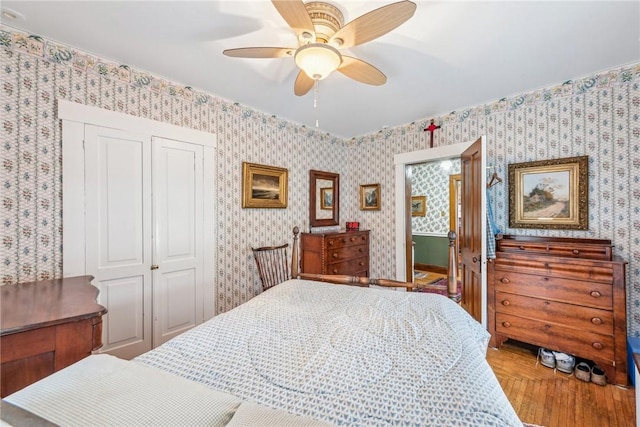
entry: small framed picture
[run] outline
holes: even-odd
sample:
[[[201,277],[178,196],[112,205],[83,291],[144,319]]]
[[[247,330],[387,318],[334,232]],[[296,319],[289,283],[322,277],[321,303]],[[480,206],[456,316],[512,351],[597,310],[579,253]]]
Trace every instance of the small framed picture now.
[[[284,168],[243,162],[242,185],[242,208],[287,208],[288,170]]]
[[[584,230],[588,229],[588,156],[574,157],[512,164],[508,164],[509,188],[509,228],[564,229],[571,229]]]
[[[411,196],[411,216],[426,216],[426,196]]]
[[[333,189],[332,187],[329,187],[325,188],[321,188],[320,191],[320,205],[321,209],[326,210],[332,210],[333,208]]]
[[[380,184],[368,184],[364,185],[360,185],[360,210],[380,210]]]

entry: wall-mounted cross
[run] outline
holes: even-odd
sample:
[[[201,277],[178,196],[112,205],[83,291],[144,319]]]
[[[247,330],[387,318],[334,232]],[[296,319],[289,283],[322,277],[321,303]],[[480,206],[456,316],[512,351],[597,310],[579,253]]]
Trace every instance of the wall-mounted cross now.
[[[439,125],[436,126],[434,122],[434,119],[432,119],[429,126],[428,127],[424,129],[424,131],[428,131],[431,133],[430,136],[430,148],[433,148],[433,145],[434,131],[442,127]]]

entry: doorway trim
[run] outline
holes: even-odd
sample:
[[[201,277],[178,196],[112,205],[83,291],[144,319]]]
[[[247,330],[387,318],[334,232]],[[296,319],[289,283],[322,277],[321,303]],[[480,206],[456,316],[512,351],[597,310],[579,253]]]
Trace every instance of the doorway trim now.
[[[407,166],[427,162],[460,157],[464,151],[472,145],[476,139],[470,141],[394,155],[395,173],[395,212],[396,224],[395,228],[396,242],[396,280],[407,281],[407,223],[411,221],[408,210],[407,181],[410,177],[407,171]],[[483,239],[482,252],[482,290],[483,294],[482,303],[482,324],[486,326],[486,256],[487,252],[486,245],[486,239]],[[486,197],[483,193],[481,202],[483,214],[486,218]],[[483,169],[486,167],[486,156],[482,156]],[[486,154],[486,143],[483,142],[483,150]],[[487,140],[483,137],[483,141]]]

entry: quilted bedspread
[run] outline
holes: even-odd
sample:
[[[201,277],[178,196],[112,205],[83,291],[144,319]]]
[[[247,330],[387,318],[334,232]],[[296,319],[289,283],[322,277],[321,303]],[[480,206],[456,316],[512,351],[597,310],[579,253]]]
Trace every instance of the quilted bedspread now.
[[[229,312],[220,315],[153,350],[136,358],[135,362],[167,371],[217,390],[273,408],[339,425],[358,426],[522,426],[485,359],[489,334],[462,309],[450,300],[439,295],[347,286],[300,280],[291,280],[275,287]]]

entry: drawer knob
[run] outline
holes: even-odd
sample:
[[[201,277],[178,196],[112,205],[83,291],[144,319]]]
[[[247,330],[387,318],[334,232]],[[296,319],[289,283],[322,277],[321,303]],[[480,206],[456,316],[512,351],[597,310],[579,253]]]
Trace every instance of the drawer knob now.
[[[525,250],[525,247],[521,245],[517,248],[520,250]]]
[[[601,325],[603,322],[601,318],[595,317],[591,319],[591,322],[596,325]]]
[[[365,250],[363,248],[359,248],[359,252],[363,252]]]
[[[503,277],[500,281],[505,284],[510,283],[510,281],[507,277]]]
[[[359,261],[359,266],[363,266],[364,264],[365,263],[361,261],[360,263]]]
[[[580,251],[577,249],[575,249],[572,251],[574,255],[576,255],[580,254]]]
[[[511,325],[511,323],[507,321],[503,322],[502,325],[506,328],[510,327]]]
[[[602,343],[598,342],[594,342],[592,345],[592,347],[598,350],[601,350],[605,347],[604,346]]]
[[[346,239],[344,238],[341,239],[342,243],[346,243]]]
[[[334,242],[333,240],[329,240],[328,243],[329,246],[334,246]]]
[[[602,294],[598,291],[592,291],[591,290],[590,295],[595,298],[599,298],[601,295]]]
[[[505,306],[510,306],[510,301],[508,300],[503,300],[502,303]]]
[[[334,258],[338,258],[338,254],[337,253],[333,253],[332,256]]]
[[[352,242],[353,242],[357,239],[355,237],[351,237],[350,240]]]
[[[338,273],[338,270],[337,269],[333,269],[333,273],[336,274]]]

